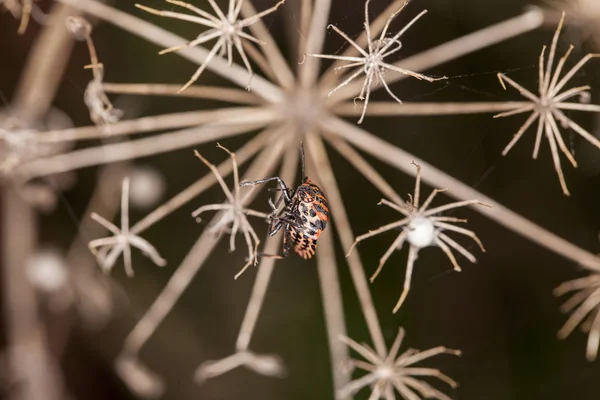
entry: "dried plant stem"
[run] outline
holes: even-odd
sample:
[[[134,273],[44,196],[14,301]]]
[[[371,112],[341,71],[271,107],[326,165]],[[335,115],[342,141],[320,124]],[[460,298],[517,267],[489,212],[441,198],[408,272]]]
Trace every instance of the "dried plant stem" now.
[[[31,253],[36,248],[36,223],[34,211],[15,193],[9,188],[4,188],[2,202],[2,229],[3,255],[2,259],[5,330],[10,378],[19,385],[8,393],[11,400],[62,400],[64,395],[58,366],[48,350],[45,328],[38,314],[38,305],[35,290],[28,282],[26,274],[26,264]]]
[[[526,13],[445,43],[393,64],[394,66],[412,71],[424,71],[473,52],[538,28],[542,25],[544,20],[542,11],[538,9],[532,9]],[[361,91],[361,82],[355,82],[347,85],[330,97],[330,102],[336,103],[355,96]],[[386,83],[390,85],[399,80],[406,78],[405,74],[389,74],[386,78]],[[324,92],[329,91],[324,87]]]
[[[229,122],[234,116],[236,120],[241,116],[260,116],[271,113],[266,108],[246,107],[232,107],[228,108],[205,111],[192,111],[148,117],[144,117],[120,122],[100,128],[95,125],[91,126],[44,132],[40,134],[39,141],[43,143],[56,143],[72,141],[98,139],[105,139],[125,135],[132,135],[167,129],[173,129],[199,125],[212,122],[216,123],[225,121]]]
[[[520,107],[524,107],[531,104],[527,102],[480,102],[430,103],[425,103],[371,102],[369,106],[368,112],[370,116],[392,117],[399,116],[445,115],[471,114],[484,113],[493,113],[512,110]],[[340,116],[360,116],[362,113],[362,108],[357,106],[352,102],[336,104],[331,110],[336,114]]]
[[[308,153],[312,156],[319,181],[327,195],[336,229],[343,247],[348,249],[353,244],[354,237],[337,183],[322,141],[316,134],[307,135],[307,145]],[[385,355],[387,351],[383,335],[369,289],[363,267],[357,252],[353,252],[347,259],[350,271],[372,341],[378,354]]]
[[[276,258],[270,257],[264,257],[260,262],[255,281],[241,326],[236,342],[236,352],[245,351],[249,350],[249,344],[255,328],[259,313],[262,307],[268,286],[275,264]],[[280,175],[284,182],[292,182],[296,175],[298,162],[298,152],[295,146],[288,146],[283,162]],[[281,238],[277,236],[268,238],[265,244],[264,252],[268,254],[277,254],[281,243]],[[263,174],[258,176],[267,176]]]
[[[69,31],[64,28],[64,22],[67,17],[76,14],[72,8],[61,5],[53,8],[47,25],[51,27],[56,26],[56,29],[44,29],[29,53],[29,61],[20,78],[20,83],[13,100],[12,105],[16,112],[16,117],[35,123],[40,121],[49,109],[66,67],[73,44]]]
[[[78,8],[88,14],[106,21],[163,48],[174,47],[188,41],[183,38],[141,19],[94,0],[58,0],[64,3]],[[217,57],[212,59],[206,68],[244,88],[248,85],[248,71],[235,63],[228,67],[227,61]],[[275,85],[259,76],[254,76],[252,82],[252,90],[258,95],[266,100],[275,102],[282,99],[282,91]],[[199,65],[205,60],[209,53],[205,48],[198,46],[183,49],[175,53]]]
[[[312,53],[316,54],[321,53],[324,44],[331,4],[331,0],[319,0],[314,2],[312,16],[308,32],[306,32],[306,46],[305,44],[306,53]],[[317,58],[311,57],[307,57],[304,61],[299,70],[299,77],[300,83],[303,88],[311,88],[319,76],[320,62]]]
[[[291,89],[295,83],[295,78],[289,65],[283,56],[275,40],[267,29],[263,20],[261,19],[248,27],[255,37],[263,42],[262,49],[267,58],[268,63],[272,70],[279,86],[287,90]],[[249,0],[242,3],[241,13],[244,19],[258,14]]]
[[[123,179],[129,170],[130,166],[123,163],[117,163],[106,166],[98,171],[98,182],[84,213],[78,229],[80,233],[75,239],[70,247],[66,257],[67,261],[67,265],[85,269],[87,264],[96,266],[95,260],[90,256],[90,252],[87,245],[89,238],[98,237],[105,232],[105,228],[101,225],[95,222],[90,216],[92,212],[105,216],[106,219],[112,220],[120,205],[121,184]]]
[[[526,219],[495,201],[427,163],[400,149],[382,140],[354,125],[337,118],[330,117],[320,120],[323,128],[347,140],[355,146],[411,176],[415,176],[415,171],[411,164],[414,161],[422,167],[422,179],[433,187],[443,187],[450,188],[450,195],[460,200],[467,200],[475,198],[491,207],[474,207],[474,209],[511,230],[548,249],[591,270],[600,270],[600,258],[589,252],[580,248]]]
[[[117,369],[125,381],[133,391],[146,397],[157,397],[164,388],[157,377],[147,378],[151,373],[138,363],[137,359],[140,350],[168,314],[200,269],[218,242],[221,236],[205,230],[188,253],[152,305],[125,340],[122,351],[117,360]],[[284,141],[280,139],[270,146],[266,147],[248,169],[247,176],[264,176],[272,172],[279,158],[281,157]],[[243,201],[247,205],[257,193],[258,189],[250,189]],[[217,222],[222,215],[218,214],[213,218],[212,223]]]
[[[92,212],[96,212],[111,220],[117,212],[120,205],[120,196],[122,180],[130,170],[130,166],[126,163],[116,163],[101,168],[98,172],[98,182],[85,210],[84,215],[78,227],[79,233],[71,244],[65,258],[68,266],[78,270],[73,274],[79,276],[87,275],[89,280],[84,289],[78,292],[79,296],[86,296],[86,299],[77,298],[78,307],[87,327],[98,328],[104,325],[113,310],[113,298],[109,288],[105,286],[105,282],[97,282],[97,264],[95,258],[91,254],[87,245],[89,238],[98,237],[103,234],[105,228],[89,217]],[[79,321],[79,316],[75,314],[68,314],[61,325],[62,335],[54,339],[52,348],[57,358],[61,357],[68,347],[74,328]],[[94,304],[95,308],[91,308],[88,304]],[[89,282],[93,282],[94,288]],[[106,292],[102,293],[103,288]],[[101,298],[104,293],[105,297]]]
[[[312,14],[312,0],[300,0],[299,9],[296,14],[299,14],[299,22],[296,28],[298,29],[296,33],[298,34],[297,47],[298,45],[297,52],[298,60],[302,60],[306,52],[306,33],[308,32],[310,25],[310,18]],[[297,17],[294,15],[294,19]]]
[[[346,368],[349,356],[348,348],[339,339],[340,336],[347,336],[347,330],[345,322],[340,283],[338,275],[338,265],[336,260],[334,243],[331,229],[323,231],[319,239],[319,249],[316,253],[318,273],[327,333],[334,390],[336,392],[345,386],[350,380],[350,375]]]
[[[217,140],[262,128],[268,121],[261,123],[243,123],[239,125],[210,125],[157,135],[147,138],[120,143],[78,150],[61,155],[33,161],[24,165],[18,169],[18,173],[26,180],[36,177],[49,175],[86,167],[158,154]]]
[[[28,280],[26,271],[28,259],[36,248],[37,232],[35,212],[9,185],[5,185],[2,198],[2,271],[4,326],[9,379],[17,384],[6,393],[7,398],[13,400],[60,400],[66,398],[59,365],[49,350],[45,327],[38,314],[38,301],[35,290]],[[44,29],[35,43],[30,55],[11,107],[14,116],[18,118],[26,125],[35,126],[48,114],[72,47],[71,38],[62,21],[73,12],[70,8],[62,5],[57,5],[51,10],[50,25]]]
[[[103,83],[103,88],[106,93],[133,94],[138,95],[153,95],[170,96],[216,100],[236,104],[259,104],[263,101],[252,92],[249,92],[245,90],[219,87],[215,86],[205,86],[193,85],[180,93],[176,93],[182,86],[179,84],[146,84],[124,83]]]
[[[324,134],[324,138],[350,163],[372,184],[385,196],[392,200],[395,204],[401,204],[405,203],[402,199],[385,179],[379,174],[377,170],[373,167],[355,150],[343,140],[334,135],[328,135]]]
[[[217,181],[215,175],[211,172],[200,179],[147,215],[131,228],[132,234],[138,234],[144,231],[154,224],[181,207],[214,185]],[[266,145],[267,141],[280,131],[277,129],[268,129],[259,134],[254,138],[250,140],[241,148],[236,153],[236,157],[239,167],[243,164],[257,153],[262,148]],[[233,169],[232,163],[228,159],[219,165],[218,170],[223,178],[229,175]]]
[[[265,75],[265,77],[271,81],[275,81],[278,80],[272,67],[269,63],[266,58],[254,44],[246,40],[242,41],[243,50],[244,50],[256,64],[259,68]]]

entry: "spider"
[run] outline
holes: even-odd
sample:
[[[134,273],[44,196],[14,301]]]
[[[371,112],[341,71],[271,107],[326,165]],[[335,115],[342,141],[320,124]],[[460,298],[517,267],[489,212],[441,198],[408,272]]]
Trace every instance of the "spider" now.
[[[315,253],[318,238],[327,225],[329,214],[328,204],[323,191],[305,175],[305,158],[304,149],[301,142],[302,176],[302,184],[294,190],[290,189],[280,177],[273,177],[252,181],[241,182],[239,186],[246,186],[266,183],[272,181],[277,181],[279,185],[278,191],[283,192],[276,201],[269,199],[269,204],[272,210],[268,232],[269,236],[275,236],[283,227],[284,231],[283,244],[283,255],[261,254],[262,257],[286,258],[289,253],[292,243],[295,252],[305,259],[311,258]],[[283,201],[284,206],[279,212],[278,210]]]

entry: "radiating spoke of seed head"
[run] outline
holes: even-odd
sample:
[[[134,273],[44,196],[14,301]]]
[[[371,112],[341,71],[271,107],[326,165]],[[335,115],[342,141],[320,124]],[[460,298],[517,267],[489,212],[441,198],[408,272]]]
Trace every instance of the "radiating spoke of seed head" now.
[[[91,218],[112,232],[114,236],[107,237],[90,241],[88,245],[89,249],[96,257],[97,261],[106,274],[111,271],[119,256],[123,253],[126,274],[130,277],[134,277],[134,272],[131,257],[131,246],[136,247],[145,255],[151,259],[153,263],[161,267],[166,265],[166,261],[161,257],[156,249],[146,240],[131,232],[129,228],[129,192],[130,182],[129,178],[124,178],[122,186],[121,211],[121,227],[119,228],[108,220],[95,213],[91,213]]]
[[[220,218],[211,225],[210,230],[216,235],[226,232],[230,233],[230,252],[235,251],[235,238],[239,230],[243,236],[247,246],[248,254],[248,259],[246,263],[242,268],[235,276],[235,280],[251,265],[257,265],[258,261],[258,248],[260,241],[254,229],[248,220],[247,216],[250,215],[263,218],[268,221],[269,215],[258,211],[246,209],[241,202],[240,194],[239,175],[236,158],[235,154],[219,144],[217,146],[226,152],[231,158],[234,184],[233,185],[233,192],[228,188],[223,178],[219,172],[216,166],[207,161],[197,150],[194,154],[211,170],[224,193],[226,197],[226,203],[214,204],[201,206],[192,213],[192,217],[196,218],[196,222],[201,222],[200,215],[207,211],[220,211]]]
[[[196,82],[214,57],[224,57],[226,53],[229,67],[233,62],[233,47],[237,50],[248,72],[249,78],[247,87],[248,91],[254,73],[242,44],[242,39],[258,44],[264,43],[242,30],[259,21],[263,17],[276,11],[286,0],[281,0],[272,7],[261,12],[243,19],[239,18],[241,7],[244,0],[229,0],[227,13],[222,11],[214,0],[207,0],[216,15],[215,16],[186,2],[174,0],[165,0],[169,3],[186,9],[195,14],[189,14],[164,10],[159,10],[139,4],[135,6],[154,15],[196,23],[209,29],[201,33],[194,39],[188,42],[163,50],[158,54],[164,54],[181,50],[188,47],[198,46],[212,40],[217,39],[206,58],[190,79],[178,92],[183,92],[192,84]]]
[[[586,358],[590,361],[594,361],[597,357],[600,344],[600,274],[596,273],[592,273],[586,277],[565,282],[560,285],[554,290],[554,294],[558,296],[564,295],[568,293],[573,293],[569,299],[561,306],[561,311],[567,313],[571,312],[570,316],[557,334],[560,339],[564,339],[570,335],[577,326],[581,324],[581,328],[583,332],[588,334],[588,339],[586,351]]]
[[[391,14],[386,23],[379,38],[371,38],[368,10],[370,0],[365,2],[365,20],[364,25],[367,38],[367,48],[363,49],[345,33],[332,24],[328,26],[341,36],[347,42],[359,52],[359,56],[332,55],[308,53],[307,56],[347,62],[347,64],[336,67],[336,71],[357,68],[351,74],[329,92],[328,97],[360,76],[364,74],[363,85],[357,99],[363,100],[362,112],[358,124],[363,122],[368,106],[371,90],[380,84],[396,102],[401,103],[400,99],[392,92],[385,80],[385,73],[391,71],[431,82],[442,79],[446,79],[446,77],[435,78],[395,66],[385,62],[386,58],[400,50],[402,46],[399,39],[416,21],[426,14],[427,10],[423,11],[415,17],[402,29],[390,37],[386,37],[391,22],[406,5],[402,5],[399,9]]]
[[[357,244],[363,240],[400,227],[402,231],[397,237],[382,257],[378,266],[371,278],[371,283],[377,277],[394,250],[401,249],[406,241],[409,245],[409,251],[403,290],[399,300],[393,310],[395,314],[405,300],[410,289],[410,282],[415,261],[417,260],[419,250],[425,247],[436,246],[442,250],[451,262],[456,272],[461,270],[453,253],[452,248],[473,263],[476,261],[475,257],[461,245],[443,232],[454,232],[470,237],[485,252],[483,244],[473,231],[452,225],[466,221],[458,218],[439,216],[439,213],[450,210],[474,204],[487,206],[477,200],[469,200],[452,203],[432,208],[429,207],[437,194],[448,190],[446,189],[434,189],[420,207],[420,166],[413,163],[417,170],[413,197],[409,193],[409,200],[402,204],[397,204],[384,199],[380,202],[401,213],[405,217],[396,222],[391,223],[357,237],[349,250],[348,255]]]
[[[366,360],[352,360],[351,364],[368,373],[349,382],[345,387],[338,391],[337,398],[344,399],[355,394],[362,389],[370,386],[372,391],[370,398],[379,399],[382,392],[386,395],[386,399],[393,398],[393,388],[397,391],[404,400],[421,399],[409,387],[420,393],[423,398],[432,398],[440,400],[450,399],[446,395],[434,388],[426,382],[415,377],[427,377],[436,378],[446,383],[452,388],[457,388],[457,383],[446,375],[434,368],[408,367],[428,358],[442,354],[447,354],[460,356],[461,352],[441,346],[421,352],[417,350],[410,349],[399,355],[398,354],[404,338],[404,329],[400,328],[395,340],[388,353],[382,356],[376,354],[367,344],[361,344],[347,337],[339,337],[345,344]]]
[[[564,114],[561,109],[580,111],[600,112],[600,106],[570,102],[566,101],[587,92],[590,88],[589,86],[580,86],[561,91],[581,68],[589,61],[594,58],[600,57],[600,54],[589,54],[584,57],[563,76],[561,74],[569,56],[573,49],[572,44],[567,50],[565,54],[560,58],[553,71],[559,36],[563,25],[565,14],[563,13],[552,40],[547,60],[545,60],[545,53],[546,47],[544,46],[539,57],[538,76],[538,95],[533,93],[502,73],[497,74],[501,84],[505,90],[507,84],[519,91],[521,95],[531,102],[531,107],[519,107],[499,114],[494,117],[507,117],[531,110],[532,112],[503,150],[502,155],[506,155],[535,121],[538,120],[538,125],[533,154],[533,159],[537,158],[543,132],[550,147],[553,163],[564,195],[570,195],[561,165],[559,149],[573,166],[577,168],[577,162],[565,144],[556,120],[560,121],[562,126],[570,128],[600,150],[600,141]]]

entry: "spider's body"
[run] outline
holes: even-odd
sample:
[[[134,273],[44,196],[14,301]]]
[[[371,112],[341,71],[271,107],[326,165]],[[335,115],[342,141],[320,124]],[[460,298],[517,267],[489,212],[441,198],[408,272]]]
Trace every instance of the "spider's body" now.
[[[251,182],[242,182],[241,186],[265,183],[274,180],[278,182],[282,193],[275,203],[269,200],[273,211],[269,228],[269,235],[274,236],[283,228],[284,232],[283,245],[283,254],[277,258],[286,258],[292,245],[295,252],[305,259],[311,258],[315,253],[318,238],[327,225],[329,214],[328,204],[323,191],[304,174],[304,152],[302,147],[302,159],[303,183],[294,190],[289,189],[280,177],[273,177]],[[278,212],[277,210],[282,201],[286,205]]]

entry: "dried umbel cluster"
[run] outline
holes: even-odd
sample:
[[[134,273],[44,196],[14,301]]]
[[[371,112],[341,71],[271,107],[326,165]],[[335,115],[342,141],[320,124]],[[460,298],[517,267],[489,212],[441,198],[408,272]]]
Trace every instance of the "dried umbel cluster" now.
[[[167,263],[141,234],[218,183],[226,199],[223,203],[206,204],[200,200],[193,216],[199,218],[208,211],[217,211],[174,272],[163,290],[128,336],[116,361],[117,372],[131,389],[141,397],[158,397],[165,389],[164,382],[139,360],[140,351],[171,310],[223,237],[229,234],[229,250],[237,249],[234,241],[241,235],[246,244],[247,262],[239,272],[222,269],[236,279],[247,268],[256,266],[256,278],[232,353],[218,360],[200,362],[194,377],[199,383],[242,366],[261,374],[281,377],[286,369],[277,354],[260,354],[250,346],[277,258],[260,256],[279,254],[281,237],[269,237],[263,243],[248,217],[272,223],[279,216],[284,224],[285,215],[276,214],[275,202],[250,206],[264,185],[241,187],[238,167],[252,160],[244,175],[245,180],[274,176],[293,186],[298,166],[298,144],[305,143],[311,179],[314,179],[327,202],[332,225],[320,235],[315,257],[322,291],[335,391],[340,399],[371,386],[370,399],[394,399],[396,391],[405,400],[449,397],[418,377],[436,377],[454,387],[457,384],[435,368],[417,367],[415,364],[437,354],[459,355],[460,351],[437,347],[426,351],[399,351],[404,333],[401,329],[389,350],[370,293],[356,244],[367,238],[395,229],[399,234],[383,256],[371,280],[375,278],[395,250],[401,250],[406,241],[409,253],[404,288],[394,312],[401,308],[410,288],[411,274],[419,252],[427,247],[439,247],[457,271],[460,256],[475,263],[475,255],[448,234],[468,236],[484,251],[475,232],[457,225],[467,220],[443,213],[466,205],[559,254],[589,269],[600,269],[600,259],[525,219],[433,166],[346,119],[358,117],[494,113],[499,117],[532,112],[504,151],[505,155],[525,132],[538,119],[535,156],[545,133],[564,194],[568,194],[561,170],[558,149],[575,165],[574,157],[568,152],[558,125],[568,127],[598,147],[597,140],[565,114],[565,110],[600,112],[598,105],[585,104],[590,86],[566,88],[575,74],[597,55],[589,54],[563,75],[571,49],[558,62],[553,71],[562,19],[552,41],[546,61],[544,49],[539,59],[539,95],[535,95],[504,74],[498,74],[503,87],[507,82],[528,100],[523,102],[402,103],[391,84],[407,77],[428,81],[435,91],[436,80],[452,78],[434,77],[423,72],[451,60],[537,28],[545,21],[539,8],[407,58],[399,58],[403,47],[401,40],[409,28],[416,29],[427,10],[412,10],[404,0],[395,0],[376,18],[370,18],[371,0],[364,1],[364,27],[348,33],[329,23],[330,0],[300,1],[297,17],[297,42],[289,47],[298,50],[290,63],[283,57],[262,18],[291,6],[280,1],[258,13],[249,0],[229,0],[222,10],[214,0],[201,4],[167,0],[169,10],[159,10],[138,4],[137,8],[154,15],[192,22],[206,29],[190,41],[94,0],[56,0],[136,34],[164,49],[161,54],[175,52],[199,65],[187,84],[111,84],[104,81],[104,66],[99,61],[91,37],[91,25],[81,17],[68,18],[66,23],[74,39],[86,41],[93,78],[84,93],[93,126],[40,132],[33,143],[6,147],[11,172],[25,181],[96,165],[122,163],[133,159],[211,143],[259,131],[234,152],[222,147],[226,160],[216,166],[196,151],[196,155],[209,170],[194,183],[132,225],[129,220],[130,178],[122,179],[120,226],[110,222],[111,215],[92,212],[92,219],[112,234],[89,241],[88,246],[103,271],[110,272],[123,255],[126,275],[133,276],[131,247],[137,248],[159,267]],[[402,219],[355,238],[326,145],[338,153],[386,198],[381,203],[402,214]],[[232,104],[226,107],[120,120],[122,113],[114,108],[108,93],[178,96],[224,101]],[[345,258],[355,287],[373,348],[348,338],[335,257],[334,236],[345,250],[355,249]],[[596,278],[569,284],[559,291],[583,290],[570,302],[569,310],[581,303],[561,332],[565,336],[588,315],[596,315]],[[417,178],[414,193],[405,202],[394,188],[361,153],[362,152]],[[120,142],[81,146],[73,151],[19,158],[18,149],[35,149],[38,143],[64,144],[121,138]],[[350,44],[341,54],[324,54],[323,47],[328,26]],[[432,188],[447,188],[458,200],[440,206],[433,206],[434,197],[447,189],[434,189],[422,204],[420,195],[421,179]],[[204,71],[210,70],[243,88],[201,86]],[[588,358],[597,352],[598,330],[595,321],[583,322],[590,335]],[[401,11],[414,13],[408,24],[395,31],[391,25]],[[394,101],[370,101],[372,93],[383,88]],[[339,366],[350,365],[367,373],[354,379]],[[365,360],[349,360],[349,347]],[[334,63],[321,73],[322,60],[332,60]],[[136,139],[135,134],[162,133]],[[233,186],[224,183],[233,174]]]
[[[506,117],[531,111],[530,115],[501,154],[506,155],[534,122],[538,121],[533,157],[535,160],[538,155],[543,133],[549,143],[555,168],[564,194],[570,195],[564,178],[558,148],[565,155],[573,167],[577,167],[577,162],[565,144],[557,122],[564,128],[568,128],[580,135],[600,150],[600,140],[595,137],[567,116],[566,112],[570,110],[579,111],[600,112],[600,105],[585,104],[590,96],[588,91],[592,88],[587,85],[572,88],[562,91],[574,75],[591,59],[600,57],[600,54],[588,54],[575,65],[561,78],[561,73],[570,54],[574,47],[572,44],[556,65],[556,69],[552,71],[559,35],[566,15],[563,13],[551,44],[547,62],[545,62],[545,45],[539,57],[539,67],[538,74],[539,78],[538,87],[539,95],[537,96],[502,73],[497,74],[501,84],[506,89],[505,82],[519,91],[522,96],[528,99],[532,103],[523,106],[517,105],[514,109],[499,114],[494,117]],[[567,102],[568,99],[579,98],[579,102]]]
[[[447,191],[447,189],[434,189],[424,202],[420,204],[421,167],[415,164],[417,171],[415,187],[413,196],[409,195],[409,200],[403,204],[396,204],[385,199],[381,200],[379,204],[385,205],[402,214],[405,218],[383,226],[368,233],[358,236],[350,249],[350,253],[357,244],[363,240],[391,230],[401,229],[400,233],[382,257],[378,267],[369,280],[373,282],[393,252],[402,248],[405,242],[408,242],[409,247],[404,288],[400,297],[393,310],[394,313],[398,311],[408,294],[414,264],[417,259],[419,250],[432,246],[439,247],[445,254],[453,265],[455,271],[462,271],[451,249],[457,251],[471,262],[476,263],[474,255],[450,237],[444,231],[453,232],[468,236],[474,240],[481,250],[485,252],[484,246],[474,232],[454,225],[452,223],[464,223],[468,220],[454,217],[437,215],[442,212],[471,205],[487,206],[476,199],[452,203],[432,208],[429,208],[436,195]]]

